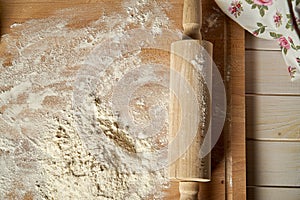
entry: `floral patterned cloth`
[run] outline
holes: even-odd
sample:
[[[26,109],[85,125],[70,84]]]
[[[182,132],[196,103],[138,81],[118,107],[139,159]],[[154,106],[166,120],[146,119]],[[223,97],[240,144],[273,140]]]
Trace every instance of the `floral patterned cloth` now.
[[[299,39],[300,35],[297,34],[297,28],[299,31],[300,25],[300,19],[299,15],[300,11],[300,0],[215,0],[221,9],[230,17],[244,28],[257,37],[265,39],[277,40],[282,52],[285,61],[287,65],[287,70],[291,76],[291,80],[300,80],[300,41]],[[289,12],[292,7],[293,13]]]

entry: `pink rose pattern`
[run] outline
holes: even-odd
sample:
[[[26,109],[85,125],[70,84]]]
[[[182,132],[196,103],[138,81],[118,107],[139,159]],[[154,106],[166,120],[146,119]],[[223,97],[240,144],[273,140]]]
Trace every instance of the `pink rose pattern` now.
[[[288,71],[289,73],[291,78],[295,78],[295,74],[297,71],[296,67],[288,66]]]
[[[281,36],[278,40],[279,46],[280,44],[281,50],[282,48],[285,54],[287,53],[287,50],[289,50],[291,46],[290,45],[290,44],[287,39],[283,36]]]
[[[236,0],[232,2],[230,7],[228,8],[229,12],[235,16],[236,18],[241,15],[241,14],[243,10],[242,4],[241,1],[238,1]]]
[[[289,61],[285,60],[288,64],[288,71],[292,79],[300,79],[300,41],[292,38],[288,32],[295,31],[293,23],[291,16],[290,11],[284,12],[286,11],[278,7],[278,2],[274,0],[233,0],[228,3],[228,14],[237,19],[235,21],[239,22],[237,18],[241,17],[242,13],[248,14],[249,10],[257,10],[259,15],[261,16],[261,21],[256,23],[256,27],[257,28],[253,29],[253,23],[251,29],[248,26],[248,30],[251,31],[254,36],[265,38],[272,38],[278,41],[279,46],[282,50],[284,56],[289,57]],[[300,0],[291,0],[294,6],[300,6]],[[296,17],[296,23],[300,29],[300,19]],[[272,18],[268,19],[264,18],[264,17],[267,12],[269,17],[271,13]],[[295,61],[290,61],[291,56],[293,58],[297,57]],[[282,31],[282,29],[287,30],[287,31]]]
[[[277,28],[281,26],[282,24],[282,14],[281,13],[277,11],[275,15],[274,14],[273,18],[275,25]]]
[[[288,66],[288,71],[290,75],[290,76],[293,80],[295,77],[296,72],[297,74],[297,68],[294,66]],[[296,61],[300,67],[300,57],[296,57]]]
[[[258,5],[269,6],[273,4],[273,0],[254,0],[254,3]]]
[[[300,50],[300,45],[296,45],[293,40],[289,35],[287,40],[286,37],[283,37],[282,34],[278,34],[274,32],[270,32],[270,36],[277,40],[279,44],[279,45],[283,51],[285,55],[287,54],[288,50],[292,48],[292,49],[297,51]],[[300,65],[298,62],[299,66],[300,66]]]
[[[268,6],[270,6],[273,4],[273,0],[245,0],[247,3],[251,5],[251,9],[256,9],[256,7],[259,11],[259,14],[264,17],[266,10],[268,10]],[[240,16],[243,10],[242,3],[241,1],[237,0],[233,0],[228,8],[228,11],[236,18]]]
[[[288,49],[290,49],[290,45],[288,41],[285,37],[281,36],[278,40],[280,47]]]
[[[268,6],[271,6],[273,4],[273,0],[245,0],[247,3],[251,5],[251,9],[257,9],[259,10],[259,14],[263,17],[264,16],[266,11],[269,10]]]

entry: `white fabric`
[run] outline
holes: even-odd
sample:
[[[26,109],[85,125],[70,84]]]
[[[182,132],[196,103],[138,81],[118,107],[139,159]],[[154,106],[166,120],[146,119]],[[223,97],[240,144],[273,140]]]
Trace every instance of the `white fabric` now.
[[[300,44],[299,37],[292,23],[290,11],[288,4],[288,0],[215,0],[218,5],[223,11],[226,14],[244,28],[257,37],[265,39],[277,40],[282,50],[283,57],[287,65],[287,69],[290,75],[292,80],[300,79]],[[297,26],[300,27],[300,20],[299,16],[300,4],[300,0],[291,0],[292,6],[297,22]]]

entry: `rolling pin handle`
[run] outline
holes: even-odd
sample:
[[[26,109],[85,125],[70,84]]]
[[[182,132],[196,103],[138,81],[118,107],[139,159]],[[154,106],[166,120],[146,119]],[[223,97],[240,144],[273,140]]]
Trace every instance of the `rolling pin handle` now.
[[[198,182],[180,182],[179,185],[180,196],[180,200],[198,200],[199,184]]]
[[[202,39],[201,33],[200,31],[202,27],[202,5],[201,0],[184,0],[183,15],[183,28],[184,30],[183,35],[184,35],[183,39],[187,39],[188,37],[191,39],[203,40]]]

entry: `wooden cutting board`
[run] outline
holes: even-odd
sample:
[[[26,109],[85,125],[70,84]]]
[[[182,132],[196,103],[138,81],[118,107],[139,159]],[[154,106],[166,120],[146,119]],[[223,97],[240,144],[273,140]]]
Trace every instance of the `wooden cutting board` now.
[[[212,152],[212,182],[201,184],[200,189],[200,199],[211,200],[239,200],[246,199],[245,146],[245,110],[244,59],[245,55],[244,50],[244,30],[224,15],[213,1],[209,0],[203,0],[203,38],[213,43],[214,47],[214,60],[223,75],[226,84],[228,107],[228,116],[224,130],[221,137]],[[56,11],[62,9],[76,6],[80,12],[80,7],[85,7],[89,6],[93,9],[85,13],[78,12],[78,22],[71,25],[75,28],[79,26],[83,27],[91,21],[98,18],[103,9],[108,13],[115,11],[121,8],[121,1],[105,0],[38,0],[3,0],[1,3],[1,34],[10,33],[10,26],[15,23],[21,23],[27,20],[45,18],[52,15]],[[183,0],[169,0],[172,7],[167,14],[170,20],[174,22],[176,28],[181,29]],[[172,183],[170,189],[168,189],[166,199],[179,199],[178,187],[178,183]],[[99,11],[95,5],[100,2],[105,2],[104,6]]]

